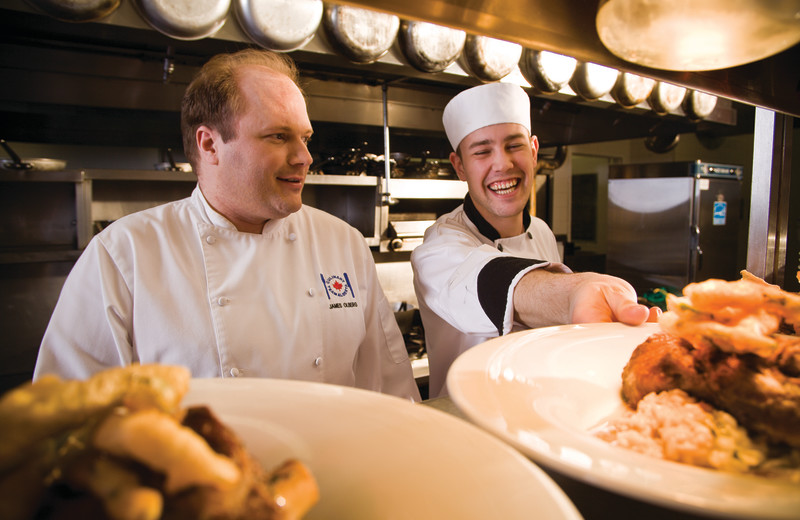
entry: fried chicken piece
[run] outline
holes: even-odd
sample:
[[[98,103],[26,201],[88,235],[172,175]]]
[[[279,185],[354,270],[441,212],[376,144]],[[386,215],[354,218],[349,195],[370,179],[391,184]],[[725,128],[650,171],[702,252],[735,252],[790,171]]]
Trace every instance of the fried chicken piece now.
[[[782,366],[753,354],[730,354],[706,343],[696,348],[684,340],[665,333],[655,333],[635,349],[622,374],[622,398],[629,406],[634,407],[648,393],[679,388],[693,396],[731,414],[743,426],[752,432],[763,433],[771,442],[782,442],[796,448],[800,447],[800,378],[781,370]]]

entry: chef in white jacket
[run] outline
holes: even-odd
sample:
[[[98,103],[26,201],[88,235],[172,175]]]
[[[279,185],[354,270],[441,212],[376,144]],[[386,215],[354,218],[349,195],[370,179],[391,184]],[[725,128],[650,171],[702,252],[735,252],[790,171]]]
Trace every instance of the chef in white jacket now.
[[[92,239],[66,280],[40,347],[34,378],[50,372],[69,378],[84,378],[104,368],[135,363],[161,363],[187,366],[194,377],[263,377],[295,379],[361,387],[419,401],[419,395],[401,333],[379,283],[371,253],[362,235],[348,224],[324,212],[302,205],[301,192],[312,159],[306,147],[312,131],[295,66],[286,56],[256,49],[212,58],[187,89],[182,106],[183,145],[199,181],[191,197],[121,218]]]
[[[468,193],[463,204],[440,218],[425,232],[423,244],[414,250],[411,257],[415,288],[424,329],[430,370],[429,393],[431,397],[446,395],[446,374],[456,357],[471,347],[488,339],[526,328],[569,323],[619,321],[634,325],[656,319],[658,311],[638,304],[634,289],[624,280],[596,273],[573,273],[562,263],[554,235],[545,222],[529,214],[528,205],[533,187],[539,140],[531,132],[530,99],[521,87],[505,83],[491,83],[471,88],[456,95],[445,108],[442,121],[453,150],[450,160],[459,178],[467,182]]]

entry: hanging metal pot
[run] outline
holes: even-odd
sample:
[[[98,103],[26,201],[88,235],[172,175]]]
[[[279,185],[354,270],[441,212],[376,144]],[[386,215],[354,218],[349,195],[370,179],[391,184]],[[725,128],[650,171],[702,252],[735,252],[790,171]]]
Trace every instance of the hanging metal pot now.
[[[680,107],[686,94],[686,88],[660,81],[659,80],[653,89],[647,100],[652,110],[658,114],[663,115],[673,111]]]
[[[569,83],[570,86],[577,95],[586,100],[595,100],[609,93],[615,84],[620,71],[611,68],[592,63],[582,62],[577,65],[576,70]]]
[[[399,32],[399,39],[403,53],[411,66],[424,72],[441,72],[449,66],[461,55],[466,38],[466,32],[425,22],[413,21],[402,21]]]
[[[234,0],[235,11],[239,24],[248,37],[260,46],[273,51],[286,52],[301,48],[313,38],[321,22],[324,6],[322,0]]]
[[[48,15],[59,20],[70,22],[88,22],[97,20],[109,15],[119,7],[121,0],[27,0],[31,5]]]
[[[221,29],[225,22],[230,6],[231,0],[135,0],[135,4],[144,20],[156,30],[172,38],[182,40],[197,40],[212,36]]]
[[[695,120],[699,120],[707,118],[715,110],[718,99],[717,96],[694,90],[691,90],[685,97],[682,104],[683,110],[690,119]]]
[[[568,83],[575,71],[578,61],[574,58],[546,51],[533,50],[525,48],[523,52],[519,64],[522,75],[536,91],[546,94],[558,92]]]
[[[611,91],[612,98],[621,106],[625,108],[632,108],[644,102],[648,97],[656,84],[656,80],[649,78],[626,72],[622,72],[618,77],[616,82]]]
[[[396,39],[400,24],[399,18],[393,15],[370,10],[346,6],[327,4],[325,8],[322,21],[325,35],[332,46],[340,53],[355,63],[366,64],[374,62],[386,54]]]
[[[462,65],[470,75],[484,82],[498,81],[511,73],[518,64],[522,53],[522,46],[518,44],[483,36],[467,35],[462,56]]]

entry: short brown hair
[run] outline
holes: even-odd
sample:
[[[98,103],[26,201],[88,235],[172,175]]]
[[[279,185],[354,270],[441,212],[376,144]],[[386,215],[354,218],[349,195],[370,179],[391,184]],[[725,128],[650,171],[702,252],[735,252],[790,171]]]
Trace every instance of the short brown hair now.
[[[235,53],[215,55],[201,69],[187,88],[182,100],[181,113],[181,128],[185,155],[196,171],[197,149],[195,134],[199,125],[206,125],[219,131],[224,141],[235,138],[234,120],[242,109],[243,102],[238,86],[236,75],[238,68],[245,65],[261,65],[288,77],[299,87],[299,71],[289,56],[261,49],[249,48]]]

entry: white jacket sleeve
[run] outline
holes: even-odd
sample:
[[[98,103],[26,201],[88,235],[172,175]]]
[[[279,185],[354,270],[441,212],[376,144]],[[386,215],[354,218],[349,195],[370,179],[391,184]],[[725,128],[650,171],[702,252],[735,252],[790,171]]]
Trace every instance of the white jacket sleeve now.
[[[418,296],[429,309],[461,332],[483,336],[493,336],[498,334],[498,320],[501,328],[511,329],[513,307],[507,303],[500,312],[502,318],[493,321],[484,309],[479,290],[479,276],[488,263],[497,258],[513,258],[494,247],[487,245],[455,226],[442,223],[428,229],[424,242],[413,251],[411,259]],[[515,271],[513,279],[507,281],[505,300],[510,302],[516,283],[521,276],[536,267],[547,266],[549,262],[532,261]]]
[[[42,340],[34,372],[34,380],[49,372],[65,378],[85,378],[96,372],[112,366],[128,365],[132,362],[131,331],[132,300],[129,288],[116,264],[100,240],[96,236],[81,255],[66,280]]]

